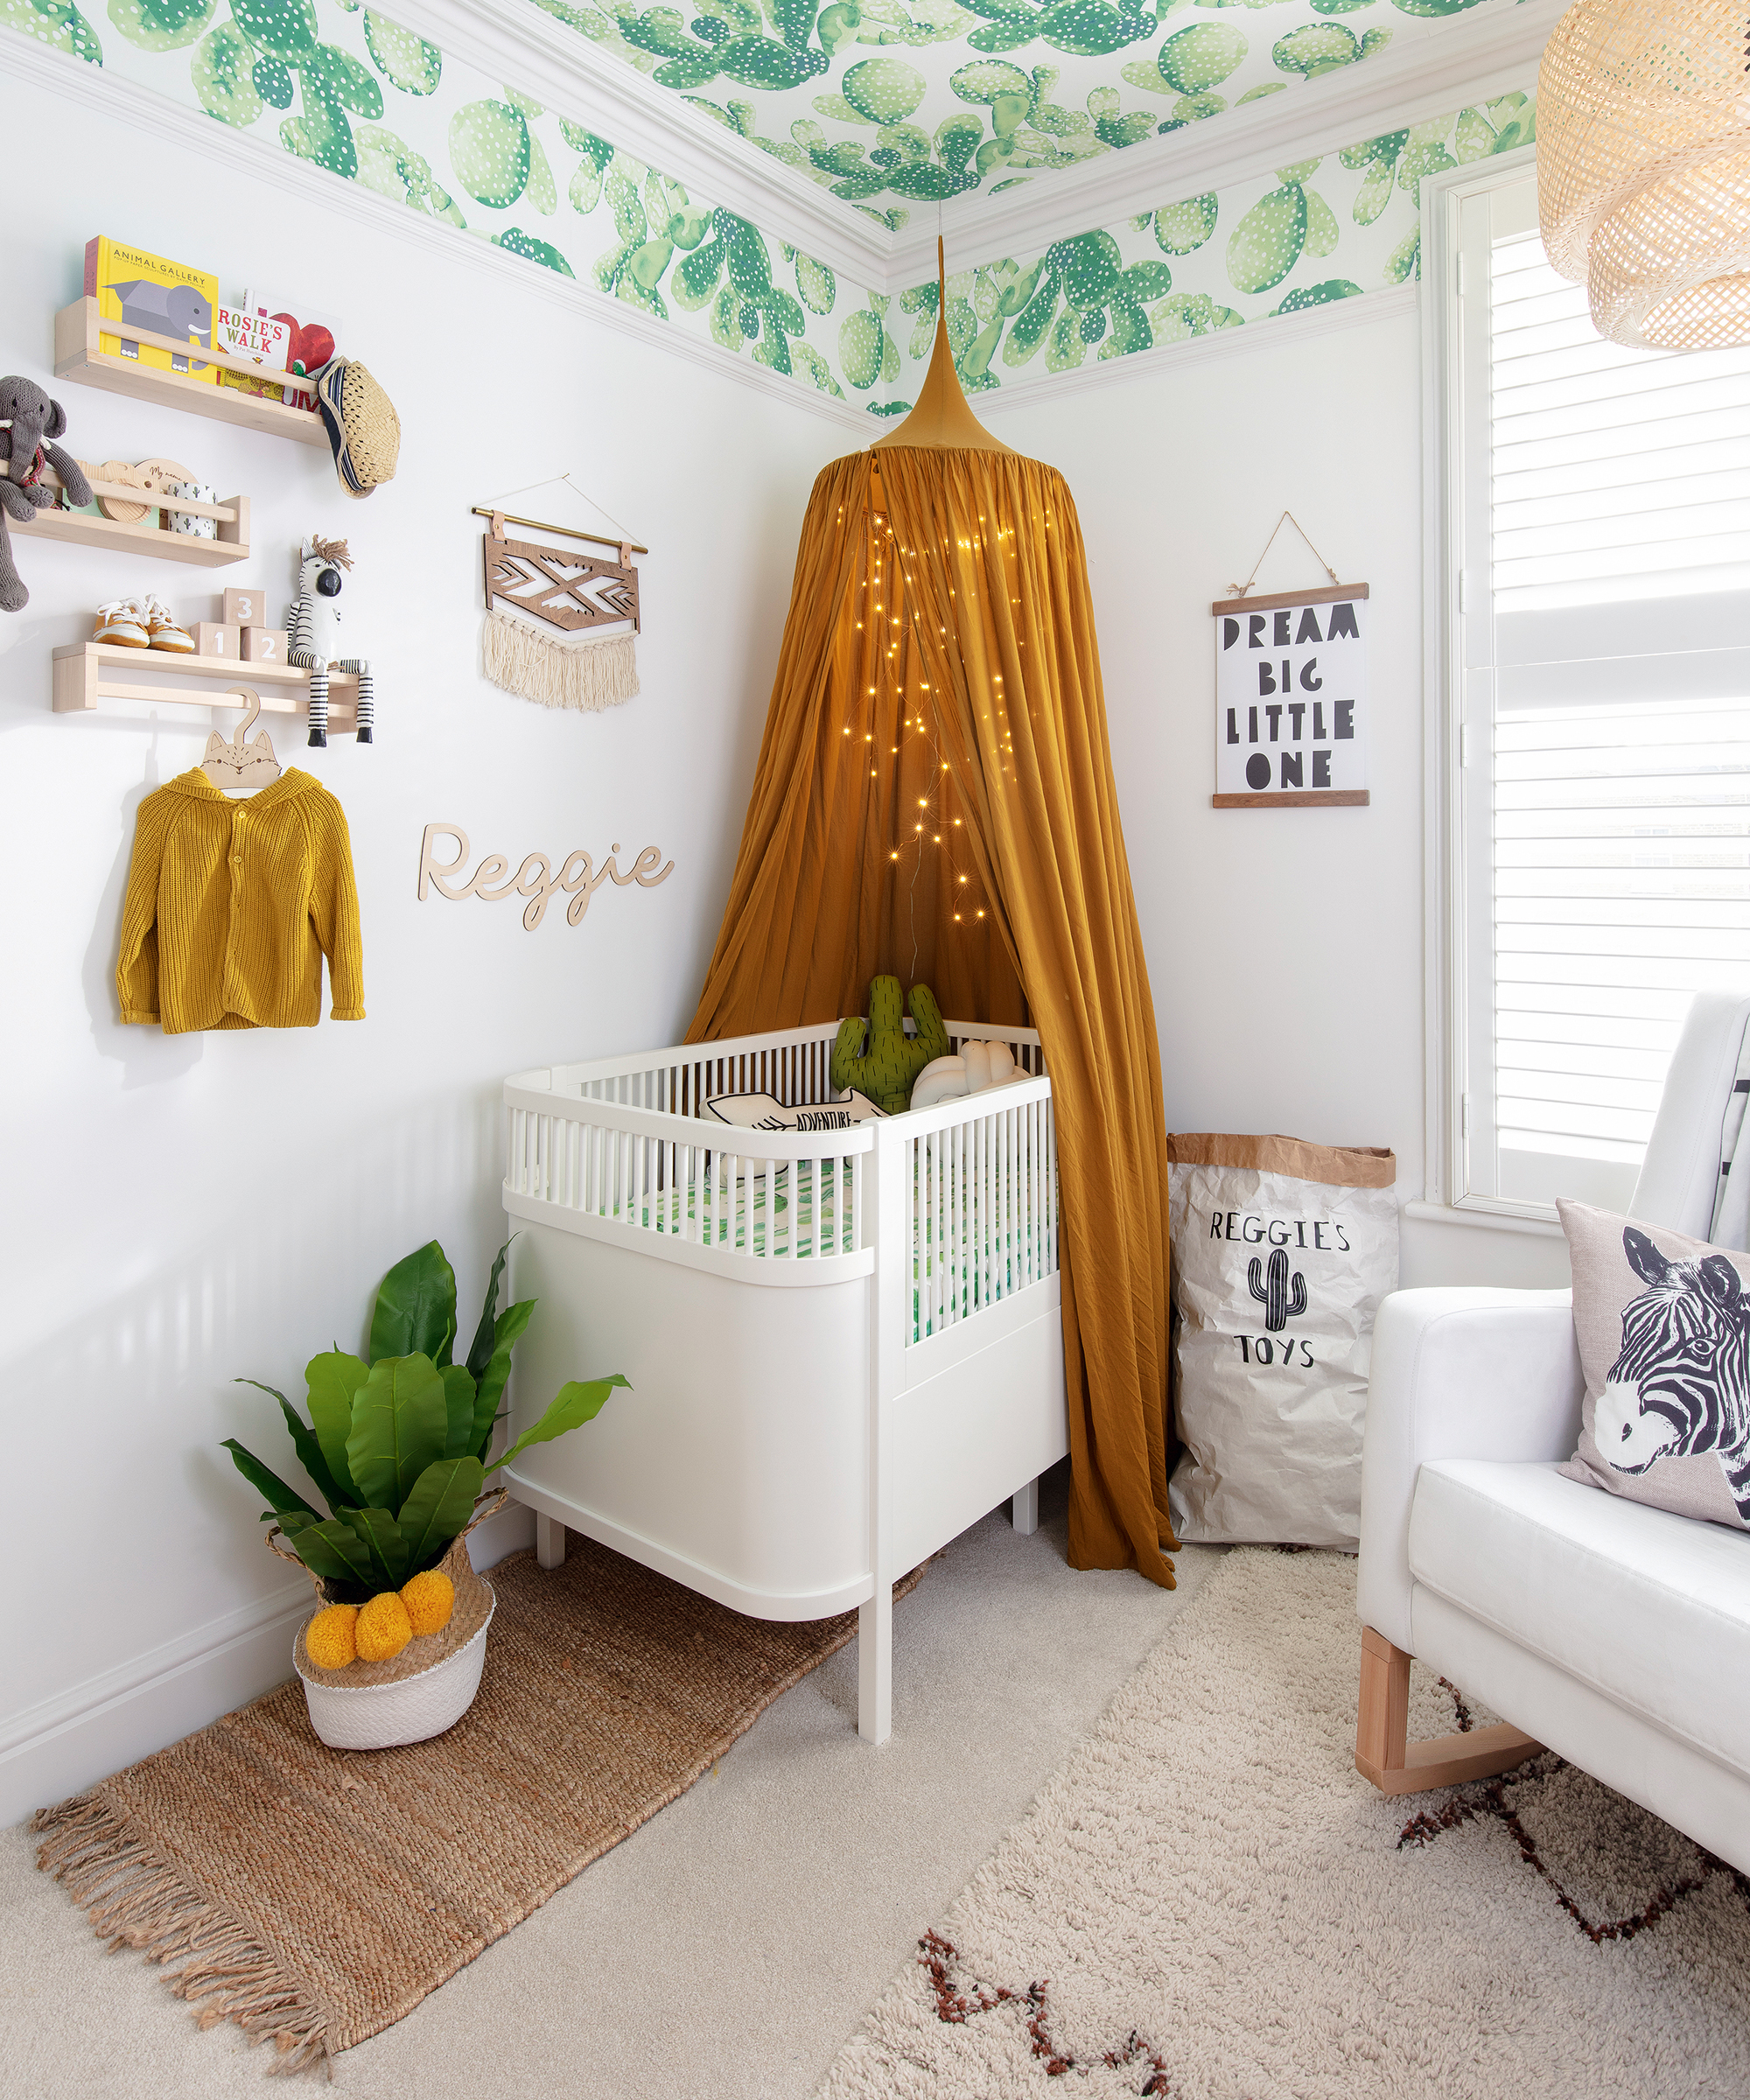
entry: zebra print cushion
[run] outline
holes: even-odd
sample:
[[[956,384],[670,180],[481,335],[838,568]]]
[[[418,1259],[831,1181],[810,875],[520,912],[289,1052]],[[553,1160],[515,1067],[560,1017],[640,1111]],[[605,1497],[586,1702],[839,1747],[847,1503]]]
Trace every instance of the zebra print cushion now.
[[[1574,1321],[1586,1387],[1578,1448],[1562,1472],[1589,1485],[1690,1517],[1750,1530],[1750,1256],[1564,1199],[1557,1204],[1572,1260]]]

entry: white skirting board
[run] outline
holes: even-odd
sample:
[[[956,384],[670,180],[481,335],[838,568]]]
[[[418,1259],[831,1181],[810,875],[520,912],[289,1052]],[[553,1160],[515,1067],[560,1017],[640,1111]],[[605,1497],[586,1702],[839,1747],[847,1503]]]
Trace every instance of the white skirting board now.
[[[184,1639],[94,1677],[0,1726],[0,1828],[14,1824],[192,1732],[290,1678],[293,1634],[314,1601],[308,1582],[298,1582],[202,1628]],[[468,1543],[475,1566],[486,1567],[533,1541],[533,1517],[514,1504],[482,1526]]]

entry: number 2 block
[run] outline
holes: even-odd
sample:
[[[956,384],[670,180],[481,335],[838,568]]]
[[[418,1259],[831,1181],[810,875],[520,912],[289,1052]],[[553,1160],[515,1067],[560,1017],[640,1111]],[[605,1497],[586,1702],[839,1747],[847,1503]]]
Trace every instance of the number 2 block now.
[[[242,660],[247,662],[284,665],[287,660],[288,636],[286,631],[261,626],[248,626],[241,630]]]

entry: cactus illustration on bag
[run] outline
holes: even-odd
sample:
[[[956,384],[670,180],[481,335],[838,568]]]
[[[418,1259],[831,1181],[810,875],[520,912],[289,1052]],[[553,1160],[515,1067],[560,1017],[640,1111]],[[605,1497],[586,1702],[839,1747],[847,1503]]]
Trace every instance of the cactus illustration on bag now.
[[[1292,1277],[1292,1293],[1290,1297],[1288,1256],[1280,1247],[1270,1256],[1267,1274],[1258,1257],[1253,1256],[1249,1264],[1248,1278],[1250,1295],[1265,1306],[1265,1326],[1271,1334],[1282,1331],[1289,1319],[1300,1316],[1306,1311],[1307,1298],[1304,1275],[1297,1270]]]
[[[830,1075],[835,1089],[856,1088],[891,1115],[906,1110],[914,1084],[928,1064],[949,1053],[949,1044],[937,1004],[928,985],[914,985],[907,1003],[918,1032],[909,1040],[904,1032],[901,989],[898,978],[880,976],[871,983],[869,1020],[852,1016],[841,1022],[830,1062]]]

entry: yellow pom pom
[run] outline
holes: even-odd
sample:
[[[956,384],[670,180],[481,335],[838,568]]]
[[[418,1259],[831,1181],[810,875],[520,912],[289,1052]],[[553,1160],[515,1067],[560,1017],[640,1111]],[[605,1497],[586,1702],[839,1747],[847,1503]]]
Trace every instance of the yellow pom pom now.
[[[438,1569],[421,1572],[404,1585],[400,1593],[416,1635],[431,1634],[442,1630],[452,1616],[454,1602],[454,1587],[450,1578]]]
[[[359,1610],[356,1629],[357,1652],[360,1659],[369,1662],[388,1661],[397,1656],[411,1639],[413,1630],[406,1607],[398,1593],[392,1591],[377,1594]]]
[[[311,1621],[305,1631],[305,1648],[311,1662],[320,1668],[336,1670],[349,1666],[356,1658],[356,1625],[359,1616],[358,1607],[345,1603],[326,1607]]]

